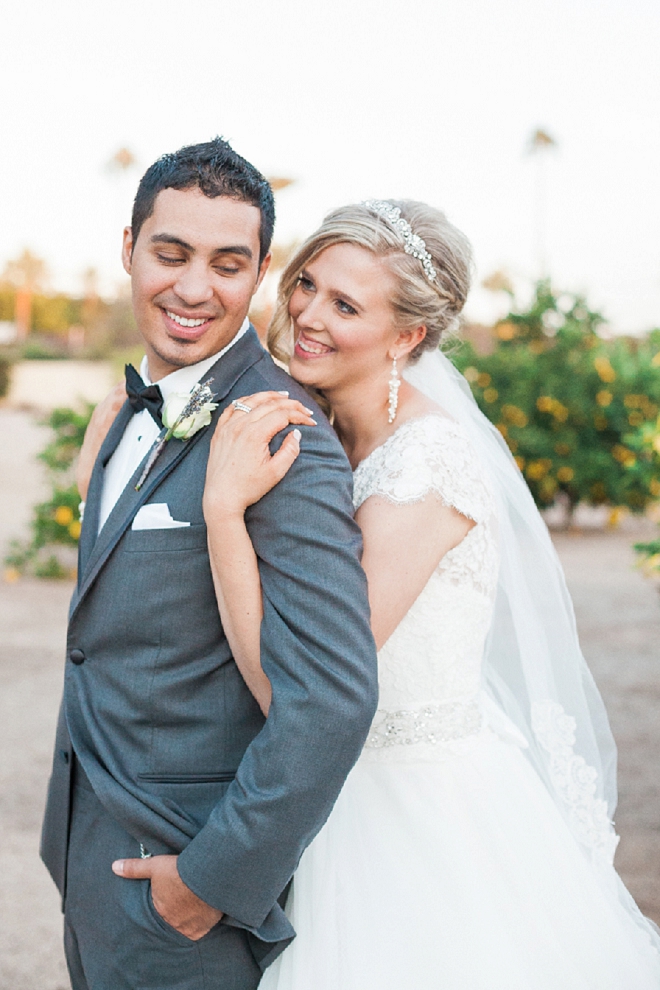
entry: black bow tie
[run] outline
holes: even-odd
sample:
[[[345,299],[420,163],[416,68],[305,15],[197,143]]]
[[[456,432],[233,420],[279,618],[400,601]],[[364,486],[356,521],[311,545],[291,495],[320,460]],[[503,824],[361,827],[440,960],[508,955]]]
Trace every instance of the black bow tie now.
[[[155,385],[146,386],[142,378],[132,365],[125,365],[126,389],[131,407],[136,414],[146,408],[159,427],[162,428],[161,412],[163,404],[163,397],[159,387]]]

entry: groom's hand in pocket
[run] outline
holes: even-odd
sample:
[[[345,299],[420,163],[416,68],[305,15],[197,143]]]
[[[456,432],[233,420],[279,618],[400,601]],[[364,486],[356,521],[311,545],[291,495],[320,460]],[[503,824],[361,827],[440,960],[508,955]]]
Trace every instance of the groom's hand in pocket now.
[[[149,879],[151,883],[151,893],[155,909],[168,924],[190,939],[195,941],[203,937],[223,917],[223,912],[212,907],[195,895],[180,878],[177,867],[177,855],[159,855],[143,859],[136,858],[115,861],[112,865],[113,872],[119,876],[128,879]]]

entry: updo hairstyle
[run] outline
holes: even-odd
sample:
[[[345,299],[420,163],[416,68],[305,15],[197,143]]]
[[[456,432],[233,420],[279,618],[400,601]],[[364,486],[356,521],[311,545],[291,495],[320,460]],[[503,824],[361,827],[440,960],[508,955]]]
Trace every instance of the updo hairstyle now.
[[[332,245],[347,243],[363,247],[378,257],[384,258],[395,279],[395,289],[390,301],[396,327],[400,330],[413,329],[421,325],[427,326],[426,337],[409,353],[409,363],[417,361],[424,351],[437,349],[443,339],[458,329],[460,315],[469,292],[472,261],[471,249],[467,238],[438,210],[424,203],[410,200],[387,200],[388,204],[399,208],[415,234],[423,239],[437,273],[436,281],[430,281],[419,259],[405,253],[401,237],[386,219],[364,204],[344,206],[329,213],[319,228],[301,245],[284,270],[280,280],[276,306],[268,333],[268,346],[274,357],[286,365],[290,362],[293,344],[288,306],[302,270],[321,252]]]

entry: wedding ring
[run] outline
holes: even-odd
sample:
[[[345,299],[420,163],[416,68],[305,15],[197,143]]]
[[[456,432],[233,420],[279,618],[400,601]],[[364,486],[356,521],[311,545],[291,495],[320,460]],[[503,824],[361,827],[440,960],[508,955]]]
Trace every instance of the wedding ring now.
[[[244,403],[239,400],[233,400],[232,404],[236,410],[242,411],[246,413],[250,413],[252,411],[252,407]]]

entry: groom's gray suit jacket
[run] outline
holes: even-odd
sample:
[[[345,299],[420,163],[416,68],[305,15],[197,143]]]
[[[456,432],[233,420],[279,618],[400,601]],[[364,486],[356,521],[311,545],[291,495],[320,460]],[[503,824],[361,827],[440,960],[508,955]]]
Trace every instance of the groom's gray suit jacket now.
[[[64,692],[43,833],[42,856],[64,898],[72,763],[74,753],[108,813],[152,853],[179,853],[180,876],[199,897],[227,914],[226,922],[249,930],[256,958],[264,966],[294,933],[278,902],[304,850],[324,822],[364,742],[377,702],[376,654],[370,628],[365,576],[360,566],[361,537],[352,517],[350,466],[331,428],[320,412],[317,427],[302,429],[301,453],[284,480],[245,514],[258,559],[263,589],[262,662],[273,688],[272,708],[266,721],[240,675],[221,625],[210,570],[202,498],[209,447],[215,421],[231,399],[263,390],[286,389],[309,405],[310,397],[273,363],[252,329],[209,371],[219,404],[212,425],[186,442],[171,439],[139,492],[129,483],[97,538],[104,470],[132,414],[128,403],[122,408],[102,447],[92,476],[80,542],[78,585],[71,604]],[[133,530],[130,523],[146,502],[166,502],[174,519],[192,524],[181,528]]]

